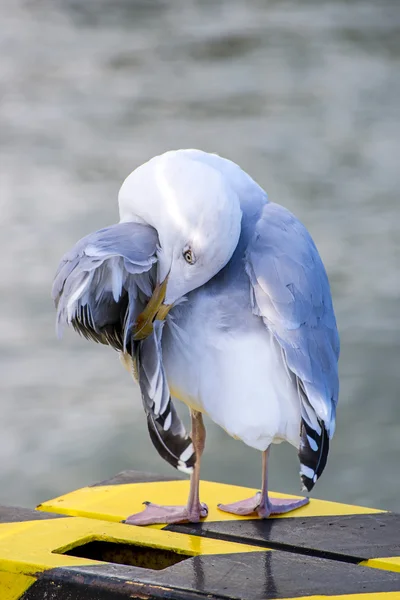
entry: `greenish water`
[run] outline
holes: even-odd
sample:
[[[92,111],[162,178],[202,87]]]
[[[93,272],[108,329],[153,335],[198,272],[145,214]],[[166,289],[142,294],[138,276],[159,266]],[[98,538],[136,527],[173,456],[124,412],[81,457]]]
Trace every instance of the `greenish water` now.
[[[0,200],[1,204],[0,341],[0,502],[29,505],[130,468],[170,473],[171,469],[158,457],[148,438],[138,392],[112,350],[86,342],[70,332],[60,343],[54,335],[54,310],[49,297],[53,275],[60,257],[80,236],[117,220],[116,192],[127,173],[147,158],[170,148],[195,147],[215,151],[240,163],[268,192],[271,199],[287,206],[303,220],[316,240],[330,276],[342,342],[341,391],[337,429],[328,466],[314,493],[318,497],[400,510],[400,365],[399,102],[400,17],[397,0],[340,2],[230,0],[161,2],[156,0],[14,1],[3,11],[0,44]],[[204,478],[259,486],[260,456],[210,423],[203,472]],[[271,483],[273,489],[296,493],[300,490],[296,452],[282,445],[273,451]]]

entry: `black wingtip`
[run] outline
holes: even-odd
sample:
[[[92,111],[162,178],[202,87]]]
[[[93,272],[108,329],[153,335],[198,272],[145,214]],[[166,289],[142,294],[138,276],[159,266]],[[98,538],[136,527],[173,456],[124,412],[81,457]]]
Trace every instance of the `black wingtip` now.
[[[163,425],[162,420],[155,418],[153,414],[147,413],[147,420],[148,428],[151,440],[161,457],[175,468],[185,473],[190,474],[196,462],[196,457],[191,438],[187,435],[183,435],[180,433],[174,434],[171,429],[165,431]]]
[[[320,477],[326,465],[329,449],[329,437],[324,423],[318,419],[318,423],[320,432],[317,431],[308,424],[306,420],[302,418],[301,423],[301,430],[300,434],[301,438],[299,453],[299,457],[301,465],[300,472],[300,477],[303,485],[309,493],[312,490],[316,482]]]

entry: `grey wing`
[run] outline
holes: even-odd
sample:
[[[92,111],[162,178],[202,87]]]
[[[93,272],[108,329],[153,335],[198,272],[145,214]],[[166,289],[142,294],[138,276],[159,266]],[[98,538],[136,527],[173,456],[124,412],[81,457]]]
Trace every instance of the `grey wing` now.
[[[156,230],[148,225],[133,223],[120,223],[100,230],[81,239],[62,259],[54,280],[52,294],[57,310],[57,329],[59,333],[63,325],[72,325],[80,334],[95,341],[110,345],[119,350],[125,350],[130,340],[131,329],[146,297],[151,297],[152,290],[158,238]]]
[[[152,442],[161,456],[174,467],[185,473],[191,473],[196,460],[196,456],[191,439],[187,434],[171,400],[170,394],[162,359],[161,339],[164,322],[155,321],[152,334],[141,342],[135,342],[135,357],[134,362],[135,372],[140,386],[143,404],[146,413],[149,432]]]
[[[133,364],[139,384],[151,439],[160,455],[175,467],[185,472],[190,472],[195,462],[193,446],[176,412],[171,400],[162,361],[161,348],[162,323],[155,321],[153,334],[141,343],[132,341],[131,333],[138,315],[142,311],[153,291],[155,275],[156,251],[158,243],[157,232],[151,226],[134,223],[121,223],[101,230],[87,236],[78,242],[63,258],[56,273],[52,293],[57,309],[57,329],[70,324],[82,335],[97,342],[111,345]]]
[[[329,448],[329,440],[334,433],[336,408],[339,393],[338,364],[340,346],[328,279],[321,259],[313,241],[306,229],[288,210],[274,203],[268,203],[264,208],[246,252],[246,268],[251,284],[253,312],[261,317],[280,345],[283,356],[298,391],[301,408],[300,445],[301,479],[309,491],[325,467]]]

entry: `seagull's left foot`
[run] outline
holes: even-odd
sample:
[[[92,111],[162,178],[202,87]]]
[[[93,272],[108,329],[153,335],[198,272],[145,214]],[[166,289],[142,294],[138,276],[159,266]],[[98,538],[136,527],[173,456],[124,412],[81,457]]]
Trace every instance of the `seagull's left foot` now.
[[[142,512],[131,515],[124,522],[127,524],[136,525],[167,524],[180,523],[184,522],[197,523],[208,515],[208,506],[204,503],[200,503],[196,506],[192,507],[176,506],[164,506],[155,504],[148,502],[144,502],[145,508]]]
[[[222,511],[241,516],[256,515],[261,518],[267,518],[271,515],[287,513],[309,503],[309,498],[293,499],[272,499],[268,497],[263,501],[262,499],[262,495],[259,491],[256,495],[251,498],[229,504],[219,504],[218,507]]]

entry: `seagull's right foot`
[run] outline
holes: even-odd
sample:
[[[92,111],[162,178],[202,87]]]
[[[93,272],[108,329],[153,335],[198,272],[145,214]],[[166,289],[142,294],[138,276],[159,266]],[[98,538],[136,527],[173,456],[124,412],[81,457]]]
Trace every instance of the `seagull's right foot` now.
[[[269,498],[268,495],[263,498],[261,492],[257,492],[253,497],[230,504],[219,504],[218,509],[222,511],[241,516],[248,516],[253,515],[262,518],[268,518],[270,515],[283,514],[299,508],[309,503],[309,498],[295,498],[279,499]]]
[[[173,506],[164,506],[155,504],[148,502],[144,502],[145,508],[142,512],[134,514],[128,517],[124,522],[128,524],[141,526],[155,524],[170,524],[186,522],[197,523],[208,515],[208,508],[206,504],[200,502],[196,507]]]

